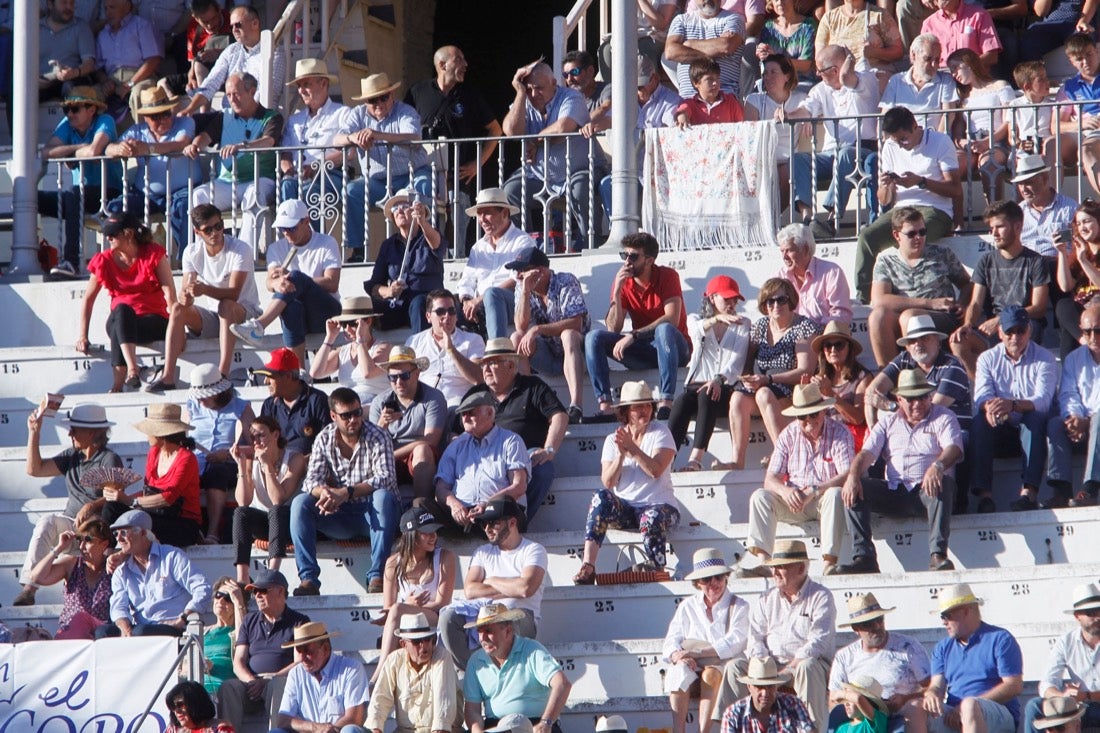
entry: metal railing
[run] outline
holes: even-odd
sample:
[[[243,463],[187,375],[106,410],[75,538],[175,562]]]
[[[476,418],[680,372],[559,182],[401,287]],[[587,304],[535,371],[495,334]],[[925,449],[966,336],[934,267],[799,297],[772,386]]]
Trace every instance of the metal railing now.
[[[562,69],[563,59],[568,46],[572,42],[577,50],[587,50],[587,14],[593,2],[598,2],[599,18],[599,37],[604,40],[610,33],[609,17],[610,9],[610,0],[577,0],[566,16],[555,16],[552,20],[552,37],[553,47],[552,69]]]

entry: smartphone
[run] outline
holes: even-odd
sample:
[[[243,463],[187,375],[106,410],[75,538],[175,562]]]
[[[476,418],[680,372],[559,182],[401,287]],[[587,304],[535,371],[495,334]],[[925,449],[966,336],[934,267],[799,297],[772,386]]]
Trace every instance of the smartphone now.
[[[1056,236],[1059,241],[1065,243],[1071,243],[1073,238],[1073,234],[1072,229],[1068,228],[1058,231]]]
[[[383,409],[388,409],[394,412],[400,413],[402,411],[400,402],[396,395],[391,393],[391,395],[383,402]]]

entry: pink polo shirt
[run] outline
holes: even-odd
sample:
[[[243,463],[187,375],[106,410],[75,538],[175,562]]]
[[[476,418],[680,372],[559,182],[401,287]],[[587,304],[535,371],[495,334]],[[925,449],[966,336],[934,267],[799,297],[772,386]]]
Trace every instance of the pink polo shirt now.
[[[991,17],[985,9],[964,2],[959,7],[956,17],[952,19],[946,17],[942,10],[938,10],[924,20],[921,29],[921,34],[934,34],[941,41],[941,51],[940,68],[946,67],[946,60],[951,53],[960,48],[969,48],[979,55],[992,51],[998,51],[1002,48]]]

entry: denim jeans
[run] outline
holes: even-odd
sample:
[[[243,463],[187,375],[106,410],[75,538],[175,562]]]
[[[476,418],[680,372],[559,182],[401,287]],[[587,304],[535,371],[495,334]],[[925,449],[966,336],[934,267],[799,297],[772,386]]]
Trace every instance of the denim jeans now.
[[[1071,442],[1065,430],[1064,420],[1059,413],[1050,418],[1047,424],[1047,437],[1049,450],[1047,480],[1057,496],[1068,498],[1072,495],[1073,476],[1071,463],[1073,454],[1084,452],[1086,456],[1086,461],[1083,478],[1086,490],[1093,490],[1100,481],[1100,463],[1097,459],[1097,452],[1100,448],[1100,417],[1094,415],[1089,423],[1089,431],[1086,439],[1079,443]]]
[[[347,185],[345,197],[346,205],[345,223],[346,227],[345,247],[354,250],[363,250],[365,239],[365,223],[364,200],[365,190],[369,185],[369,206],[375,206],[387,197],[386,177],[383,175],[358,178]],[[415,169],[412,187],[427,201],[431,195],[431,169],[427,166]],[[390,192],[405,188],[409,183],[409,174],[404,173],[391,175]]]
[[[524,203],[524,168],[513,173],[504,183],[503,187],[510,203],[522,209],[526,214],[526,222],[522,221],[519,213],[513,217],[513,221],[517,226],[526,231],[534,230],[536,221],[533,215],[536,209],[542,213],[542,204],[534,197],[544,186],[544,180],[530,176],[526,177],[526,199]],[[583,170],[575,171],[568,177],[569,198],[568,205],[573,224],[571,233],[574,241],[587,245],[590,219],[590,186],[587,166]],[[599,200],[594,200],[594,234],[599,237],[603,217]],[[598,192],[600,180],[608,173],[601,164],[596,163],[593,179]],[[565,182],[549,186],[554,191],[559,191],[563,202]]]
[[[1035,489],[1040,489],[1047,462],[1047,424],[1050,413],[1034,411],[1023,413],[1018,426],[1011,423],[996,427],[990,426],[983,411],[978,409],[972,422],[970,432],[971,491],[979,494],[993,489],[992,481],[993,459],[1001,454],[997,447],[1020,445],[1023,450],[1021,480],[1023,485]]]
[[[626,349],[621,363],[629,369],[636,370],[657,367],[659,371],[659,381],[656,399],[672,399],[675,393],[678,368],[686,365],[690,355],[690,346],[686,338],[671,323],[662,323],[653,331],[653,337],[636,340]],[[597,329],[588,332],[585,338],[585,360],[598,402],[611,402],[611,385],[607,359],[611,357],[614,345],[625,334]]]
[[[341,308],[339,300],[320,286],[310,277],[299,271],[291,271],[289,278],[294,287],[294,291],[287,293],[275,293],[272,298],[285,302],[285,307],[280,315],[284,346],[293,347],[303,343],[307,333],[324,333],[326,320],[339,315]]]
[[[861,150],[855,146],[845,145],[835,152],[803,153],[794,153],[791,163],[796,201],[813,206],[816,181],[813,175],[814,170],[811,164],[811,154],[816,164],[817,178],[832,179],[823,203],[824,208],[836,209],[841,217],[844,215],[854,184],[848,178],[856,168],[857,149],[861,152],[864,173],[870,177],[871,184],[866,189],[874,192],[877,163],[877,155],[867,150]],[[873,211],[875,207],[869,198],[868,208]]]
[[[514,329],[515,294],[513,290],[497,287],[491,287],[484,292],[483,303],[485,315],[485,328],[488,339],[509,337]]]
[[[555,460],[550,460],[533,467],[526,491],[527,506],[526,521],[528,526],[541,505],[548,495],[556,474]]]
[[[330,539],[341,540],[369,536],[370,542],[371,565],[366,574],[367,581],[382,577],[384,565],[397,534],[400,506],[394,492],[376,489],[366,501],[344,502],[334,514],[321,515],[317,508],[317,499],[307,492],[294,497],[291,506],[291,534],[300,580],[318,583],[320,570],[316,554],[317,531],[323,531]]]

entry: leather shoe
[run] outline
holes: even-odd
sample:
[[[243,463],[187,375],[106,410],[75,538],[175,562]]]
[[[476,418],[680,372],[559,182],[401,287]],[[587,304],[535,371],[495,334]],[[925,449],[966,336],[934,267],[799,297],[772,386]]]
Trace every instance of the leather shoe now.
[[[976,513],[980,514],[991,513],[996,513],[996,506],[994,500],[990,497],[983,497],[979,499],[976,509]]]
[[[836,574],[844,575],[853,574],[878,574],[880,571],[876,558],[869,556],[866,556],[854,559],[852,563],[840,565],[837,569]]]
[[[293,592],[293,595],[297,597],[304,596],[315,596],[320,595],[319,584],[314,581],[304,580],[300,584]]]
[[[1010,507],[1013,512],[1026,511],[1038,509],[1038,506],[1034,499],[1026,495],[1020,495],[1018,498],[1011,502]]]
[[[954,563],[942,553],[932,553],[930,557],[929,570],[934,571],[946,571],[955,569]]]

